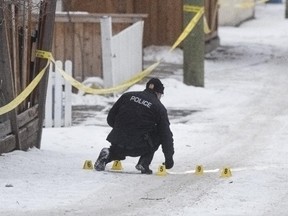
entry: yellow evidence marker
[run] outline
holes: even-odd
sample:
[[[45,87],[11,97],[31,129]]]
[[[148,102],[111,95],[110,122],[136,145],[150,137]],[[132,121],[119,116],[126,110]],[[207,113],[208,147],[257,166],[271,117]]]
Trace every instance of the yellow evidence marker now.
[[[166,176],[167,174],[166,167],[164,163],[162,164],[158,167],[158,170],[156,174],[160,176]]]
[[[89,170],[93,169],[92,161],[90,160],[86,160],[84,164],[83,169],[89,169]]]
[[[203,170],[204,170],[202,165],[196,165],[195,172],[196,175],[203,175]]]
[[[232,173],[229,167],[224,167],[221,172],[221,177],[227,177],[225,178],[230,177],[232,176]]]
[[[122,166],[121,161],[115,160],[117,161],[114,161],[111,169],[114,170],[123,170]]]

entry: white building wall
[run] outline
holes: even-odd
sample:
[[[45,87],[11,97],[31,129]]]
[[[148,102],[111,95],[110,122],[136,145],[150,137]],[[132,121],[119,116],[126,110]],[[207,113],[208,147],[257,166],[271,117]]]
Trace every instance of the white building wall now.
[[[236,26],[247,20],[248,20],[254,17],[255,1],[256,0],[219,0],[220,7],[219,8],[219,25],[222,26]]]

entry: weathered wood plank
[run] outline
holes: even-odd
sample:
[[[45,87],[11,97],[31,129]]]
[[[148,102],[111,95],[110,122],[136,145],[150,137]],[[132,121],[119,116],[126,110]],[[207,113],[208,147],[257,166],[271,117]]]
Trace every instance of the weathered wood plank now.
[[[11,125],[10,120],[8,120],[0,124],[0,138],[3,137],[4,137],[9,134],[11,133]]]
[[[72,12],[67,13],[65,12],[58,13],[55,16],[55,21],[56,23],[60,23],[64,22],[65,23],[69,22],[76,23],[100,23],[101,17],[106,16],[111,16],[113,20],[114,23],[133,23],[144,19],[148,17],[148,15],[143,13],[144,14],[123,14],[103,13],[88,13],[84,12],[82,13],[76,12],[78,13]]]
[[[38,116],[38,104],[28,109],[22,113],[17,116],[18,124],[20,128],[22,127],[34,119]]]
[[[82,57],[83,47],[83,23],[74,23],[74,61],[77,62],[74,66],[73,71],[74,69],[75,74],[74,74],[76,79],[79,79],[83,81],[85,78],[83,67],[84,67],[83,56]]]
[[[57,40],[53,41],[54,46],[54,50],[53,54],[56,56],[62,57],[56,59],[62,61],[65,61],[64,57],[65,55],[65,49],[63,49],[63,47],[65,44],[65,29],[63,25],[63,23],[59,24],[60,25],[55,25],[54,28],[54,39],[57,34]]]
[[[38,113],[38,105],[35,106],[31,108],[30,108],[17,116],[18,125],[19,127],[23,127],[23,126],[37,117]],[[10,120],[8,120],[0,124],[0,138],[10,134],[12,133]]]
[[[93,43],[93,24],[89,23],[87,23],[83,25],[83,52],[82,52],[84,64],[84,68],[83,68],[86,72],[85,76],[92,77],[94,76],[93,69],[93,65],[95,64],[95,60],[93,54],[93,46],[90,45]]]
[[[25,125],[25,127],[21,128],[19,132],[19,138],[21,139],[22,145],[22,150],[26,150],[34,146],[37,146],[36,139],[37,141],[37,135],[40,129],[41,131],[42,129],[43,128],[39,129],[38,125],[39,123],[39,119],[37,118]]]
[[[94,63],[93,66],[93,72],[94,70],[93,76],[96,76],[103,77],[102,72],[102,60],[101,43],[101,36],[100,25],[94,24],[94,27],[92,28],[93,32],[92,42],[93,58]],[[95,63],[95,62],[100,62],[96,64]]]
[[[38,118],[37,118],[32,121],[31,121],[22,128],[19,131],[19,138],[21,141],[21,150],[26,150],[31,147],[36,146],[37,142],[37,137],[39,130],[42,130],[38,128],[39,120]],[[4,137],[0,138],[0,154],[2,153],[6,153],[18,148],[16,148],[16,142],[15,135],[13,134],[6,135]],[[34,116],[35,109],[29,109],[31,110],[27,111],[25,116],[30,116],[28,115]],[[9,126],[9,121],[8,121],[4,123],[7,124],[5,125]],[[4,125],[5,124],[1,124],[0,126]],[[11,128],[10,131],[11,133]]]
[[[70,11],[76,8],[80,11],[96,12],[107,11],[107,13],[131,13],[132,10],[133,12],[133,8],[135,0],[104,0],[106,1],[100,0],[81,0],[81,2],[78,1],[80,0],[69,0],[71,1],[66,1],[63,5],[64,11]]]
[[[15,135],[9,135],[5,137],[6,138],[0,139],[0,154],[10,152],[16,148],[16,144]]]
[[[55,26],[60,25],[61,25],[64,30],[64,39],[65,37],[64,44],[64,50],[62,46],[62,48],[64,51],[65,56],[64,57],[62,61],[64,62],[64,61],[68,60],[72,61],[73,67],[71,68],[74,68],[74,64],[75,62],[73,61],[74,45],[74,36],[73,32],[74,28],[74,24],[71,22],[68,23],[55,23]],[[58,37],[53,37],[56,38]],[[59,60],[58,58],[57,60]]]

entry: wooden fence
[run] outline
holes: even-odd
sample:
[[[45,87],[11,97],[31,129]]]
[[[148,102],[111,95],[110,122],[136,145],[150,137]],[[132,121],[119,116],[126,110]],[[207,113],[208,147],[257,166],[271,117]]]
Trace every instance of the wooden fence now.
[[[16,150],[25,150],[34,146],[40,149],[44,111],[43,113],[43,109],[46,97],[46,72],[43,76],[37,87],[33,89],[32,94],[28,95],[31,87],[26,92],[16,99],[16,96],[23,92],[28,86],[37,74],[45,67],[47,60],[37,58],[33,55],[36,49],[51,51],[52,41],[53,37],[52,33],[54,26],[54,18],[56,7],[56,1],[44,0],[40,6],[38,15],[35,22],[38,22],[37,37],[35,35],[31,23],[32,6],[30,1],[0,1],[0,61],[0,105],[1,109],[0,118],[0,154],[6,152]],[[33,11],[37,10],[34,7]]]
[[[183,31],[183,4],[182,0],[165,0],[165,5],[163,0],[143,0],[139,1],[131,0],[68,0],[63,2],[63,9],[67,11],[86,11],[84,12],[71,12],[56,14],[53,51],[55,59],[63,61],[70,60],[73,62],[73,77],[79,81],[83,81],[89,77],[99,77],[103,78],[102,54],[101,45],[100,18],[105,15],[112,16],[113,28],[113,34],[116,34],[128,26],[140,20],[144,20],[144,26],[143,47],[151,45],[172,45]],[[205,0],[205,17],[212,32],[205,34],[206,46],[206,52],[213,50],[219,45],[218,31],[218,0]]]
[[[144,47],[151,45],[172,45],[181,33],[183,29],[183,0],[109,0],[68,0],[63,0],[63,11],[85,11],[91,13],[107,13],[130,14],[148,14],[147,20],[145,18],[144,35]],[[204,0],[205,8],[205,14],[209,26],[212,31],[206,35],[206,41],[214,39],[218,37],[218,0]]]

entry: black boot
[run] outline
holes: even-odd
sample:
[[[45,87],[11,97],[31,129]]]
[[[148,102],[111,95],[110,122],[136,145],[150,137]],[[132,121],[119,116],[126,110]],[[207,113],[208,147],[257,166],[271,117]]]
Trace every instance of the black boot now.
[[[139,163],[134,167],[138,170],[141,171],[142,174],[152,174],[153,173],[152,170],[150,170],[148,165],[140,164]]]
[[[107,163],[108,163],[109,157],[110,151],[109,153],[109,148],[103,148],[100,153],[97,160],[94,165],[95,170],[100,171],[104,171]]]
[[[151,156],[149,153],[148,155],[144,155],[140,157],[138,162],[136,166],[135,167],[137,170],[141,171],[142,174],[151,174],[153,173],[152,170],[149,169],[149,167],[151,160]]]

